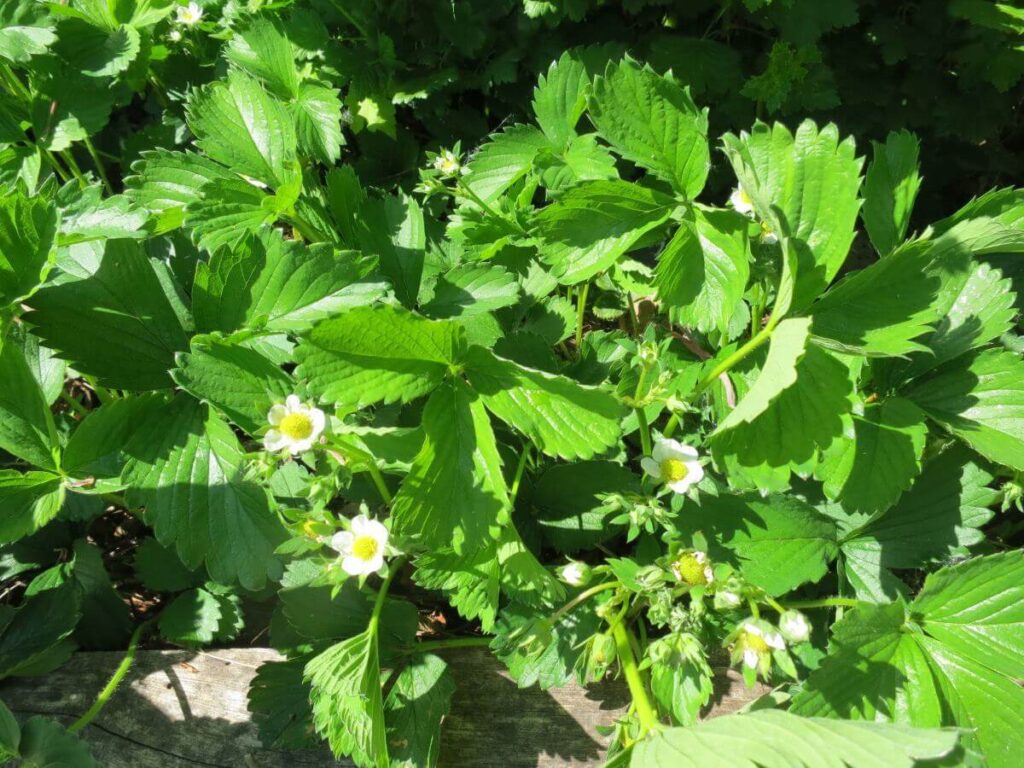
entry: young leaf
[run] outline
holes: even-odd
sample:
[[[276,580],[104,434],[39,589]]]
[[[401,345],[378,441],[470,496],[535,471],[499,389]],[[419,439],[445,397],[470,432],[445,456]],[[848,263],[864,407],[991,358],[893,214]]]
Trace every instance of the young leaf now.
[[[921,181],[918,171],[919,141],[914,133],[904,130],[889,132],[884,145],[872,141],[873,156],[867,170],[864,192],[864,205],[861,215],[872,243],[880,255],[884,256],[892,251],[903,241],[908,229],[910,217]]]
[[[384,711],[387,724],[388,743],[391,760],[413,768],[435,768],[440,750],[442,720],[448,712],[455,685],[445,662],[436,655],[426,654],[414,658],[398,675],[384,703]]]
[[[258,590],[270,579],[280,578],[281,566],[273,552],[285,533],[270,509],[266,490],[244,477],[245,462],[242,447],[226,423],[201,404],[186,395],[179,395],[166,407],[148,418],[124,449],[129,459],[122,477],[129,486],[129,503],[146,507],[146,519],[163,545],[174,544],[183,564],[192,569],[205,562],[212,579],[228,583],[238,581],[247,589]]]
[[[903,393],[928,414],[987,458],[1018,470],[1024,470],[1024,362],[1014,353],[1005,350],[991,349],[960,356],[941,367],[928,377],[913,384]]]
[[[83,265],[83,274],[39,290],[28,302],[33,311],[25,316],[36,335],[82,373],[94,375],[103,386],[140,391],[166,388],[172,385],[168,372],[174,365],[174,353],[188,349],[187,335],[180,309],[157,269],[134,242],[122,240],[107,241],[99,264]]]
[[[463,180],[471,191],[487,203],[493,202],[514,183],[530,171],[538,152],[551,147],[550,141],[535,127],[517,124],[507,127],[503,132],[491,136],[466,166],[467,172]]]
[[[609,391],[582,385],[568,378],[530,369],[502,359],[477,346],[470,350],[466,363],[466,373],[471,384],[489,411],[529,438],[542,452],[567,459],[588,458],[614,444],[622,433],[620,421],[624,414],[624,407]]]
[[[311,390],[331,402],[358,407],[378,402],[410,401],[431,392],[447,374],[450,366],[461,361],[465,348],[464,331],[451,321],[433,321],[391,306],[359,307],[316,326],[296,348],[295,355],[299,365],[295,375],[298,380],[306,381]]]
[[[318,732],[327,739],[336,757],[348,755],[362,768],[390,768],[381,689],[380,669],[376,632],[369,630],[332,646],[311,660],[305,667],[304,677],[312,686],[310,697],[313,708],[313,720]]]
[[[853,237],[860,202],[858,197],[862,161],[856,157],[853,139],[840,140],[838,129],[830,124],[819,130],[812,121],[804,121],[794,135],[780,123],[772,126],[757,122],[750,134],[726,135],[723,139],[725,149],[741,187],[750,198],[758,215],[795,250],[797,261],[796,282],[792,308],[798,311],[808,306],[834,278],[847,257]]]
[[[296,155],[296,138],[294,124],[285,106],[268,94],[258,82],[237,70],[230,72],[226,81],[216,81],[194,92],[189,100],[187,112],[188,125],[196,136],[196,144],[211,158],[240,173],[276,188],[290,178]]]
[[[626,58],[616,63],[610,63],[603,77],[596,78],[589,106],[590,116],[599,132],[619,154],[670,184],[677,193],[691,200],[703,189],[710,165],[707,135],[708,124],[707,111],[698,109],[685,89],[672,80],[661,76],[648,67],[641,68],[633,59]]]
[[[585,182],[563,194],[557,202],[543,209],[537,217],[536,224],[542,240],[541,256],[561,284],[573,284],[585,281],[610,267],[625,253],[635,246],[646,233],[663,224],[672,212],[675,203],[666,195],[644,187],[617,180]]]
[[[508,497],[500,459],[489,419],[479,396],[463,382],[457,380],[441,386],[432,394],[423,411],[424,443],[393,502],[392,513],[395,529],[406,535],[419,537],[428,547],[451,545],[460,553],[471,551],[492,537],[492,530],[508,516]]]

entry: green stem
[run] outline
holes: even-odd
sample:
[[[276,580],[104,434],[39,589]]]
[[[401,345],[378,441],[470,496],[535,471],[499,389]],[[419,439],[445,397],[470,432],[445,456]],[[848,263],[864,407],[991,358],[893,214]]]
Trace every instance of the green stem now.
[[[770,321],[767,325],[747,342],[714,367],[711,371],[702,378],[690,396],[691,401],[695,399],[717,380],[722,374],[726,373],[769,340],[775,324]]]
[[[70,150],[62,150],[60,155],[71,170],[77,180],[84,184],[87,182],[81,169]]]
[[[581,288],[577,300],[577,319],[575,337],[575,345],[577,358],[581,357],[581,348],[583,336],[583,328],[587,297],[589,290],[589,282],[585,282]]]
[[[630,633],[623,622],[617,622],[612,629],[613,635],[616,645],[617,656],[625,678],[640,721],[640,738],[652,731],[660,730],[661,726],[657,713],[648,696],[647,690],[631,647]]]
[[[513,481],[510,487],[509,496],[509,503],[510,507],[514,505],[525,469],[530,451],[530,447],[528,443],[522,450],[519,458]]]
[[[151,619],[139,625],[135,630],[130,640],[126,654],[111,678],[92,705],[86,712],[67,729],[70,733],[75,733],[83,729],[98,716],[108,701],[116,691],[118,687],[132,666],[137,650],[143,635],[152,623]]]
[[[617,587],[619,582],[613,581],[600,584],[590,588],[581,593],[557,610],[549,617],[548,621],[552,624],[556,623],[563,616],[587,600],[603,591]]]
[[[650,428],[644,411],[642,406],[635,406],[634,408],[638,421],[642,451],[644,456],[650,456],[652,452],[650,433]],[[643,367],[640,371],[636,389],[634,395],[634,401],[640,401],[647,374],[647,368]]]
[[[832,597],[834,598],[828,598],[813,600],[787,602],[785,606],[788,609],[804,609],[824,607],[856,607],[860,605],[862,601],[852,598]]]
[[[378,592],[373,608],[368,627],[368,632],[375,634],[379,624],[380,615],[383,609],[387,593],[394,578],[404,565],[407,559],[403,556],[398,558],[391,563],[388,570],[388,574],[385,578]]]
[[[32,94],[8,65],[4,62],[0,62],[0,75],[7,84],[9,89],[13,95],[31,105],[33,99]]]
[[[108,194],[113,195],[114,191],[111,183],[107,175],[105,167],[90,138],[86,136],[83,141],[90,156],[94,164],[98,174]]]
[[[508,226],[512,227],[514,231],[524,236],[529,236],[520,224],[501,214],[496,211],[458,178],[456,181],[456,189],[462,196],[471,200],[483,210],[487,215],[500,222]]]
[[[59,179],[64,183],[68,182],[72,177],[69,171],[62,166],[53,152],[48,149],[43,148],[42,151],[43,156],[45,157]]]
[[[671,438],[680,422],[679,417],[677,413],[672,413],[662,432],[663,436],[666,438]]]
[[[88,415],[89,411],[82,404],[72,397],[65,391],[62,390],[60,394],[60,398],[64,402],[73,410],[78,414],[84,417]]]
[[[491,642],[491,638],[485,637],[460,637],[447,639],[424,641],[418,643],[409,651],[412,653],[422,653],[461,648],[476,647],[485,647],[489,646]]]
[[[367,470],[371,477],[378,491],[386,505],[390,506],[392,503],[392,496],[384,480],[383,476],[372,457],[369,457],[366,462]]]

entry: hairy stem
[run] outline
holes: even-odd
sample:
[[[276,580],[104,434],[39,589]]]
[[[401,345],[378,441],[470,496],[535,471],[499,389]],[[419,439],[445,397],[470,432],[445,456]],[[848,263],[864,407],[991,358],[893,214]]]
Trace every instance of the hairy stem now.
[[[84,143],[89,154],[93,162],[97,172],[108,194],[113,195],[114,190],[110,181],[107,175],[105,167],[95,147],[89,137],[84,137]]]
[[[606,582],[590,588],[581,593],[557,610],[549,617],[549,621],[554,624],[563,616],[587,600],[603,591],[617,587],[619,582],[614,581],[612,582]]]
[[[582,286],[578,295],[577,302],[577,318],[575,336],[575,345],[577,358],[581,357],[581,348],[583,336],[583,328],[587,297],[589,289],[589,282],[585,282]]]
[[[452,649],[476,647],[486,647],[490,645],[491,638],[485,637],[459,637],[447,639],[422,641],[413,646],[409,653],[424,653]]]
[[[652,731],[660,730],[661,726],[657,713],[649,698],[645,683],[639,669],[632,648],[631,635],[624,622],[619,621],[614,624],[612,631],[616,646],[617,656],[629,689],[640,723],[640,738]]]
[[[368,631],[372,634],[376,633],[379,623],[380,617],[390,585],[397,574],[405,564],[406,560],[404,556],[398,558],[391,563],[388,569],[388,573],[383,582],[378,592],[373,608],[368,627]]]
[[[99,715],[106,704],[116,691],[118,687],[132,666],[137,650],[143,635],[152,624],[152,619],[139,625],[135,630],[130,640],[127,651],[125,656],[107,684],[89,709],[66,730],[72,733],[80,731]]]
[[[814,600],[796,601],[788,602],[784,605],[788,609],[804,609],[824,607],[856,607],[860,605],[862,601],[852,598],[833,597]]]

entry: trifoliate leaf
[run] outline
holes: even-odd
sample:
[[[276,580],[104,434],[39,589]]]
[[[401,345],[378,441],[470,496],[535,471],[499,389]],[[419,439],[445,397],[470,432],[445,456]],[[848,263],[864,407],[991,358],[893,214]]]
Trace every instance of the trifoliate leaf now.
[[[54,261],[58,215],[55,205],[42,196],[28,197],[24,190],[20,189],[13,194],[6,194],[0,202],[0,306],[7,306],[27,297],[44,281]]]
[[[648,232],[664,223],[674,207],[672,199],[659,192],[622,181],[590,181],[582,184],[565,193],[558,201],[542,210],[535,221],[542,240],[541,257],[550,266],[552,274],[564,285],[585,281],[610,267]]]
[[[414,657],[399,673],[384,703],[389,752],[392,762],[411,768],[432,768],[436,766],[440,750],[442,721],[448,712],[455,685],[446,663],[438,656],[427,654]]]
[[[612,393],[602,389],[583,385],[565,377],[527,368],[502,359],[479,347],[470,349],[466,364],[466,373],[471,384],[490,412],[530,438],[542,452],[567,459],[589,458],[615,443],[621,435],[621,420],[625,409]]]
[[[227,423],[187,395],[179,395],[160,411],[149,417],[125,448],[128,461],[122,478],[130,485],[129,502],[146,507],[146,519],[163,545],[174,544],[181,561],[191,570],[204,561],[212,579],[227,583],[238,581],[247,589],[260,590],[267,580],[279,578],[282,569],[273,551],[284,538],[284,530],[270,509],[266,490],[245,477],[245,454]]]
[[[56,428],[47,402],[38,383],[33,376],[20,346],[12,341],[0,341],[0,427],[0,449],[41,468],[56,469],[59,444]]]
[[[291,377],[258,352],[244,347],[210,340],[193,342],[192,353],[181,353],[178,357],[178,367],[171,373],[177,385],[197,398],[211,405],[248,433],[253,436],[263,427],[267,426],[267,413],[275,401],[283,401],[294,389]]]
[[[750,270],[750,258],[747,231],[748,220],[740,214],[727,211],[702,211],[694,209],[694,221],[682,224],[659,255],[655,281],[659,296],[666,303],[677,309],[679,322],[705,333],[715,330],[725,332],[744,293]]]
[[[695,198],[703,188],[710,166],[707,132],[708,124],[707,111],[698,109],[686,90],[670,79],[660,76],[647,66],[643,68],[630,58],[609,64],[604,76],[596,78],[589,104],[589,113],[598,131],[619,154],[670,184],[677,193],[689,199]]]
[[[196,143],[208,156],[238,172],[252,177],[275,188],[289,179],[296,156],[296,138],[294,124],[285,106],[265,91],[257,81],[235,69],[230,72],[226,81],[216,81],[194,92],[189,100],[187,114],[189,127],[196,136]]]
[[[910,768],[951,755],[957,747],[959,734],[954,730],[923,729],[885,723],[853,722],[824,718],[803,718],[783,711],[766,710],[715,718],[689,728],[671,728],[637,743],[630,762],[630,768],[695,768],[722,763],[723,755],[728,755],[728,765],[746,768],[766,764],[789,766],[793,768],[829,768],[840,765],[850,768]]]
[[[25,316],[35,333],[63,359],[68,360],[79,372],[94,375],[103,386],[142,391],[170,387],[172,382],[167,372],[174,366],[174,353],[187,349],[187,337],[177,301],[155,266],[132,241],[112,240],[107,242],[98,264],[82,264],[83,274],[39,290],[28,302],[33,311]]]
[[[590,85],[590,78],[584,63],[567,51],[541,75],[533,92],[532,108],[538,124],[545,135],[556,148],[564,147],[575,134],[575,128],[586,106],[586,100]]]
[[[889,508],[912,483],[919,472],[928,431],[925,414],[905,398],[893,397],[876,404],[867,405],[862,414],[853,414],[853,430],[845,439],[835,441],[825,455],[816,473],[823,479],[825,493],[831,498],[839,500],[846,512],[870,516]]]
[[[31,534],[43,527],[57,515],[63,503],[65,493],[61,478],[49,472],[31,472],[23,473],[9,469],[0,470],[0,507],[5,511],[0,521],[0,543],[11,543]]]
[[[1003,350],[984,350],[959,357],[940,367],[927,377],[912,384],[903,394],[923,409],[926,413],[989,459],[1019,470],[1024,468],[1024,363],[1015,353]]]
[[[698,512],[693,507],[674,521],[674,525],[683,538],[690,538],[700,530],[707,535],[712,560],[726,560],[734,562],[747,580],[774,596],[785,594],[803,583],[817,581],[827,572],[829,564],[838,552],[836,524],[807,504],[792,496],[723,495],[717,496],[702,496]]]
[[[551,147],[550,141],[535,127],[517,124],[508,127],[502,132],[491,136],[488,142],[483,145],[466,167],[467,172],[463,180],[470,190],[487,203],[493,202],[514,183],[529,172],[539,151]]]
[[[873,155],[867,170],[864,189],[864,204],[861,215],[872,243],[880,255],[884,256],[892,251],[903,241],[908,229],[910,217],[921,181],[918,169],[919,144],[917,136],[907,130],[889,132],[884,144],[872,141]]]
[[[332,750],[337,757],[347,755],[364,768],[390,768],[381,689],[380,669],[376,633],[369,630],[334,645],[311,660],[305,667],[304,677],[312,685],[310,697],[313,709],[313,721],[318,732],[328,740]]]
[[[324,244],[306,246],[294,240],[285,240],[277,230],[265,230],[243,240],[236,248],[218,250],[208,261],[197,266],[193,297],[193,310],[199,330],[230,332],[246,327],[260,327],[276,331],[301,331],[311,326],[316,321],[373,298],[374,285],[356,285],[372,272],[373,260],[350,251],[337,251]]]
[[[316,325],[296,348],[295,355],[299,365],[295,375],[298,380],[305,381],[313,392],[334,403],[359,407],[378,402],[410,401],[431,392],[447,374],[450,366],[461,361],[465,348],[464,331],[454,322],[430,320],[392,306],[358,308]]]
[[[391,506],[395,530],[419,538],[429,546],[452,545],[458,552],[470,552],[486,542],[495,528],[509,512],[506,486],[490,420],[479,396],[463,382],[457,380],[443,385],[432,394],[423,411],[424,443]]]
[[[771,126],[758,122],[750,133],[723,136],[725,150],[741,187],[752,201],[757,215],[794,250],[798,262],[793,310],[804,309],[835,277],[846,258],[852,242],[860,202],[858,196],[862,161],[856,157],[853,139],[839,140],[839,130],[832,123],[820,129],[811,121],[804,121],[794,135],[782,124]]]
[[[687,726],[695,725],[699,719],[699,712],[711,699],[714,692],[713,683],[713,672],[707,661],[699,641],[690,634],[683,641],[687,645],[681,650],[674,649],[668,657],[654,661],[650,669],[651,690],[660,706],[671,713],[676,723]]]

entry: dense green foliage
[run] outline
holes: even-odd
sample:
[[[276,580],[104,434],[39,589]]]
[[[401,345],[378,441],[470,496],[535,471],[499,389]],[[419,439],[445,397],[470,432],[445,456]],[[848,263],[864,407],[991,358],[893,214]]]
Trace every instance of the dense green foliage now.
[[[47,673],[79,649],[129,649],[124,671],[141,642],[197,647],[267,638],[284,658],[261,667],[249,706],[268,746],[299,749],[320,739],[361,766],[434,766],[455,685],[444,656],[466,646],[489,646],[521,687],[624,678],[634,704],[612,733],[609,765],[1015,766],[1024,743],[1024,524],[1024,364],[1018,319],[1024,247],[1024,192],[1014,187],[1024,13],[1010,5],[969,0],[900,4],[847,0],[643,1],[179,3],[166,0],[14,1],[0,12],[0,678]],[[67,729],[42,717],[19,724],[0,703],[0,754],[27,767],[96,765],[79,733],[116,688],[117,677],[96,707]],[[698,723],[712,696],[712,664],[724,663],[775,687],[745,713]]]

